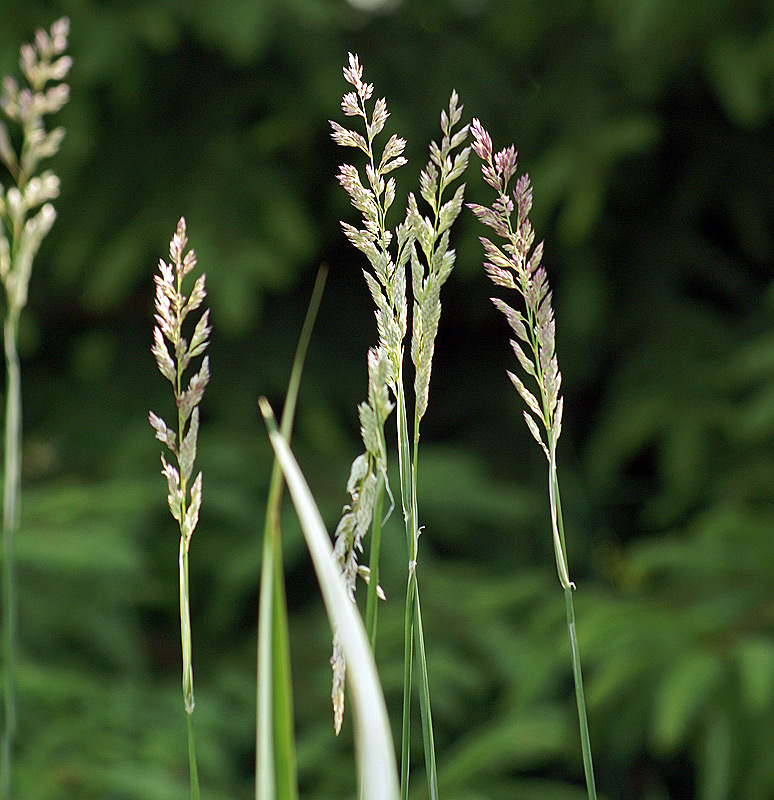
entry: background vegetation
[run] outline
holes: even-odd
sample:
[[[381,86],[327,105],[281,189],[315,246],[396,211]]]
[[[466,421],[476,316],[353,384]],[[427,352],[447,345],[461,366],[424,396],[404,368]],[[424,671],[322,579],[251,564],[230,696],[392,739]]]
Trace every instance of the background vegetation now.
[[[154,269],[182,213],[207,279],[214,331],[199,450],[205,505],[190,559],[199,759],[203,795],[211,800],[252,796],[255,638],[261,524],[271,453],[255,400],[263,392],[279,405],[317,264],[332,268],[300,398],[295,450],[331,526],[338,520],[358,433],[355,409],[366,387],[365,353],[377,338],[360,259],[339,231],[337,219],[354,219],[334,176],[342,156],[329,138],[327,119],[338,116],[346,52],[356,51],[392,110],[392,128],[407,138],[410,163],[397,179],[415,181],[452,86],[502,145],[515,141],[535,186],[534,226],[547,243],[566,407],[559,459],[599,791],[607,798],[769,799],[774,793],[774,307],[774,9],[760,1],[389,0],[369,10],[341,0],[69,0],[28,3],[0,0],[0,72],[15,71],[19,44],[63,14],[71,17],[72,101],[58,117],[68,133],[55,167],[62,180],[59,217],[36,262],[21,331],[25,423],[23,519],[20,538],[20,783],[25,800],[183,798],[188,788],[180,702],[175,529],[170,523],[148,410],[168,411],[168,391],[150,356]],[[463,215],[456,237],[458,264],[447,286],[423,438],[424,614],[442,793],[447,800],[584,797],[561,595],[556,579],[544,489],[544,456],[524,432],[519,400],[503,373],[510,360],[506,325],[490,304],[473,215]],[[288,510],[285,528],[302,791],[319,800],[355,796],[348,727],[334,741],[329,701],[329,633],[297,523]],[[387,603],[382,610],[378,656],[389,705],[400,708],[402,603]],[[403,597],[405,568],[399,518],[385,531],[383,584],[389,599]],[[467,199],[482,201],[486,192],[472,168]]]

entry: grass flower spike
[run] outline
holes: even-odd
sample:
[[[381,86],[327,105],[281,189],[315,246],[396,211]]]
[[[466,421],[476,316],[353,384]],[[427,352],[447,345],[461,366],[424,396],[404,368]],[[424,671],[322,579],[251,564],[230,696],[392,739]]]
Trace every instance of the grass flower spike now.
[[[334,141],[340,145],[359,148],[369,159],[365,169],[368,187],[364,185],[356,167],[349,164],[341,165],[338,180],[350,197],[352,205],[363,214],[363,227],[359,229],[342,221],[343,231],[354,246],[365,254],[373,270],[373,274],[363,271],[377,309],[376,314],[380,343],[389,358],[392,368],[388,381],[394,393],[402,375],[402,348],[407,329],[406,268],[410,255],[410,245],[413,234],[408,219],[399,225],[394,236],[386,226],[386,216],[395,198],[396,186],[394,177],[385,178],[389,173],[407,163],[403,153],[407,142],[396,135],[390,137],[383,149],[381,157],[377,160],[374,150],[374,139],[383,129],[389,115],[385,99],[377,99],[370,114],[367,105],[373,93],[373,85],[362,81],[362,68],[356,55],[349,54],[349,68],[344,68],[344,77],[356,89],[344,95],[341,106],[345,116],[360,116],[365,123],[366,137],[331,120]],[[393,239],[397,239],[397,254],[393,261],[390,250]]]
[[[19,525],[21,450],[21,391],[17,339],[19,315],[26,304],[33,262],[43,240],[52,227],[57,215],[50,201],[59,196],[59,179],[51,170],[39,171],[41,162],[57,153],[64,137],[63,127],[46,130],[44,118],[61,110],[69,98],[69,86],[63,83],[72,65],[71,57],[64,55],[68,45],[69,19],[63,18],[53,24],[49,32],[39,28],[32,43],[21,46],[20,67],[27,84],[23,87],[10,75],[3,79],[0,109],[8,122],[21,131],[21,148],[17,154],[7,124],[0,120],[0,161],[11,175],[12,185],[7,188],[0,182],[0,275],[6,295],[4,327],[4,347],[6,370],[5,454],[4,460],[2,650],[4,669],[4,721],[0,754],[0,799],[7,800],[11,795],[13,750],[16,726],[16,640],[15,535]]]
[[[516,151],[512,146],[493,155],[491,138],[476,119],[472,122],[475,152],[483,161],[482,171],[485,181],[499,194],[491,208],[475,204],[468,205],[480,221],[494,230],[504,241],[500,247],[485,237],[481,237],[487,259],[485,269],[494,283],[505,288],[518,290],[524,300],[525,312],[518,311],[498,298],[491,298],[494,305],[503,312],[516,337],[511,344],[524,373],[536,383],[539,400],[517,375],[509,371],[508,376],[527,406],[523,414],[530,432],[542,448],[549,462],[551,474],[556,473],[556,447],[560,435],[563,403],[559,394],[561,379],[555,348],[555,323],[546,271],[541,264],[543,249],[542,241],[533,248],[535,234],[528,217],[532,204],[532,190],[528,175],[519,177],[510,196],[509,183],[516,171],[517,162]],[[558,525],[556,502],[552,499],[551,505],[554,542],[559,578],[564,589],[571,588],[564,544]]]
[[[528,217],[532,204],[532,189],[527,174],[516,179],[512,192],[508,188],[517,168],[517,155],[513,145],[494,154],[491,136],[475,118],[471,124],[474,151],[482,161],[482,173],[485,181],[498,194],[491,207],[468,204],[476,217],[503,240],[500,246],[481,236],[486,258],[485,269],[494,283],[504,288],[517,290],[523,299],[524,311],[515,309],[498,298],[492,298],[492,302],[505,316],[515,336],[511,344],[524,373],[537,387],[537,397],[515,373],[507,373],[527,407],[523,414],[529,430],[543,450],[549,463],[549,498],[554,547],[558,574],[564,593],[587,791],[590,800],[596,800],[596,793],[572,595],[575,588],[569,577],[556,462],[556,449],[561,430],[563,402],[559,394],[561,381],[555,346],[555,323],[547,274],[542,264],[543,242],[534,246],[535,234]]]
[[[449,247],[449,232],[463,205],[464,185],[459,185],[450,199],[447,193],[467,167],[470,148],[461,148],[468,135],[468,125],[457,129],[463,112],[456,93],[452,93],[448,110],[441,113],[442,142],[430,145],[430,160],[420,177],[420,195],[430,208],[429,216],[422,216],[414,193],[408,195],[406,217],[392,232],[386,224],[387,213],[395,199],[396,185],[390,173],[407,162],[403,156],[406,141],[394,134],[387,140],[378,159],[374,147],[375,137],[382,132],[389,115],[386,102],[382,97],[370,105],[374,86],[363,81],[363,71],[357,56],[350,54],[343,78],[355,88],[344,95],[341,106],[346,116],[363,118],[365,134],[345,128],[332,120],[333,138],[340,146],[357,148],[366,154],[365,183],[355,165],[341,165],[338,179],[364,220],[361,229],[342,222],[343,231],[355,247],[365,254],[373,271],[363,271],[375,304],[379,347],[388,358],[390,369],[385,377],[397,407],[398,451],[401,485],[401,500],[406,530],[408,555],[408,575],[405,614],[404,691],[401,774],[401,794],[404,799],[408,793],[410,717],[414,648],[419,662],[420,705],[430,798],[438,795],[430,704],[416,569],[420,529],[417,506],[417,460],[420,423],[427,409],[433,352],[441,312],[440,291],[454,266],[455,254]],[[414,371],[413,443],[409,431],[409,419],[404,380],[404,342],[408,329],[408,313],[406,268],[410,263],[413,300],[410,348]],[[372,540],[370,600],[376,590],[375,573],[378,557],[378,537]],[[371,633],[371,606],[369,602],[366,623]],[[362,463],[354,462],[359,475],[366,476]],[[334,706],[338,691],[334,685]]]
[[[149,421],[159,439],[175,457],[176,466],[170,464],[162,453],[162,473],[167,478],[169,508],[180,529],[179,567],[181,633],[183,661],[183,691],[185,710],[187,715],[192,798],[199,798],[198,778],[193,740],[192,715],[195,707],[193,681],[188,559],[190,542],[198,521],[202,497],[202,472],[192,480],[196,455],[199,426],[199,406],[210,376],[208,356],[204,356],[199,369],[190,379],[185,389],[183,377],[193,360],[203,354],[209,343],[209,309],[205,310],[197,322],[189,343],[183,336],[183,326],[187,316],[199,308],[206,297],[204,273],[198,277],[189,296],[183,295],[183,281],[196,265],[195,251],[187,249],[186,221],[181,217],[169,249],[170,263],[160,260],[159,273],[156,277],[156,322],[152,351],[160,372],[172,383],[178,416],[176,430],[151,411]]]

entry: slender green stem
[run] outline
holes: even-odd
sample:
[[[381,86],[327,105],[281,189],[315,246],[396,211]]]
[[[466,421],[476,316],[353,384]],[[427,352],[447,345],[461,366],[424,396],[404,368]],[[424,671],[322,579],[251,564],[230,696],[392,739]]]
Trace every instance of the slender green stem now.
[[[419,695],[428,790],[431,800],[438,800],[439,794],[428,678],[416,571],[417,565],[419,531],[417,495],[417,478],[419,431],[419,420],[415,409],[413,447],[410,452],[405,397],[401,380],[398,387],[399,456],[403,507],[406,526],[409,566],[404,623],[404,680],[401,767],[401,795],[403,800],[408,796],[410,765],[410,712],[413,675],[413,662],[415,650],[418,659]]]
[[[589,800],[596,800],[596,791],[584,691],[583,685],[580,655],[576,630],[573,596],[574,584],[570,583],[564,587],[568,633],[571,647],[572,666],[579,723],[584,771]],[[560,576],[562,565],[566,575],[567,569],[564,529],[558,479],[554,461],[551,461],[550,479],[552,486],[551,492],[553,511],[555,513],[559,540],[562,550],[557,552],[557,561],[560,566]]]
[[[408,795],[410,764],[410,714],[411,692],[413,677],[413,640],[414,634],[413,617],[414,593],[416,585],[411,572],[407,584],[407,592],[404,622],[404,673],[401,753],[401,800],[407,800]]]
[[[179,578],[182,656],[183,668],[182,685],[185,709],[188,714],[192,714],[195,706],[193,684],[192,655],[192,645],[189,598],[189,579],[188,552],[185,539],[181,536],[179,555]]]
[[[191,800],[199,800],[200,796],[192,717],[195,706],[193,683],[192,654],[189,595],[189,582],[188,551],[184,538],[181,537],[180,544],[179,569],[180,575],[180,599],[181,635],[183,658],[183,692],[188,732],[188,747]]]
[[[430,800],[438,800],[439,796],[437,771],[433,728],[423,630],[418,583],[414,572],[414,623],[416,630],[416,636],[415,640],[418,664],[420,706],[428,789]]]
[[[200,795],[198,777],[194,736],[193,721],[192,713],[186,713],[187,723],[188,745],[190,776],[191,794],[192,800],[200,800]]]
[[[3,661],[5,666],[4,697],[5,715],[0,758],[0,799],[10,800],[14,745],[16,726],[16,637],[17,615],[15,579],[15,538],[19,525],[21,401],[20,372],[16,341],[18,315],[11,308],[7,313],[4,324],[4,344],[7,379],[6,389],[3,533]]]
[[[567,618],[567,622],[572,654],[572,662],[576,699],[578,711],[584,770],[589,800],[596,800],[596,792],[592,758],[584,693],[579,650],[576,631],[572,588],[564,589]]]
[[[415,587],[414,574],[416,554],[416,546],[414,505],[406,403],[401,369],[396,381],[397,391],[397,399],[398,451],[401,486],[401,498],[406,532],[409,563],[406,603],[404,611],[404,673],[401,752],[401,799],[406,800],[408,792],[410,765],[410,711],[413,674],[414,630],[413,614]]]
[[[369,569],[370,573],[367,596],[366,615],[366,630],[371,646],[372,652],[376,652],[376,644],[378,601],[377,591],[379,583],[379,565],[382,524],[383,506],[385,487],[384,476],[380,474],[378,479],[371,531],[371,540],[369,560]]]

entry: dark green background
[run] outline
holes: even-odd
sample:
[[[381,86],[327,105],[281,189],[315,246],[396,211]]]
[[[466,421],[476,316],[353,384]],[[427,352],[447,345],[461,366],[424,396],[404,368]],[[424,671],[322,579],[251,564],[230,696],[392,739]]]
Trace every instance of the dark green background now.
[[[153,273],[182,214],[206,276],[212,313],[212,382],[205,396],[199,450],[205,502],[191,550],[197,733],[203,796],[210,800],[252,797],[255,631],[260,532],[271,456],[255,400],[263,392],[279,407],[317,265],[326,261],[330,275],[301,393],[295,448],[331,529],[344,502],[349,463],[359,451],[356,407],[366,389],[365,353],[377,338],[360,255],[347,245],[337,220],[357,221],[335,179],[338,164],[354,154],[331,143],[327,119],[338,119],[347,51],[357,52],[392,113],[387,129],[409,140],[398,196],[413,188],[452,87],[502,147],[514,141],[535,186],[534,220],[552,282],[566,411],[559,463],[598,784],[604,798],[766,800],[774,795],[774,12],[767,2],[643,0],[402,0],[371,14],[340,0],[180,0],[0,2],[0,72],[16,70],[18,45],[65,13],[72,19],[72,101],[56,120],[68,128],[63,150],[51,165],[63,180],[58,219],[35,264],[21,335],[25,426],[23,520],[19,542],[20,642],[19,799],[179,800],[187,796],[185,726],[180,688],[176,526],[168,513],[148,409],[170,418],[172,397],[151,356]],[[445,800],[567,799],[584,797],[562,596],[553,565],[543,457],[521,420],[521,402],[504,375],[514,365],[504,321],[491,305],[476,223],[466,210],[455,232],[458,265],[446,287],[420,462],[421,580],[442,792]],[[349,721],[339,742],[333,738],[329,700],[329,633],[293,511],[286,511],[285,531],[301,785],[305,798],[355,797]],[[397,513],[386,531],[379,665],[394,720],[399,716],[405,551]],[[473,164],[467,176],[470,200],[491,200]],[[426,792],[418,771],[415,798]]]

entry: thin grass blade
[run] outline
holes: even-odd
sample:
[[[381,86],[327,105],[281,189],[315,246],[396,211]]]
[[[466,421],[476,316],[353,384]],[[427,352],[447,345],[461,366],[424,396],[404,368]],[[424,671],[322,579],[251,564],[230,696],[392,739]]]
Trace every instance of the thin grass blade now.
[[[430,800],[439,800],[438,779],[431,708],[423,629],[418,584],[415,586],[414,601],[414,618],[416,633],[417,671],[419,686],[420,709],[428,790]]]
[[[264,530],[258,630],[258,646],[256,742],[256,769],[255,800],[298,800],[298,795],[288,625],[279,521],[283,482],[281,468],[275,458],[271,477]],[[283,436],[289,441],[292,430],[303,367],[327,276],[327,268],[321,267],[318,273],[292,365],[281,422]]]

